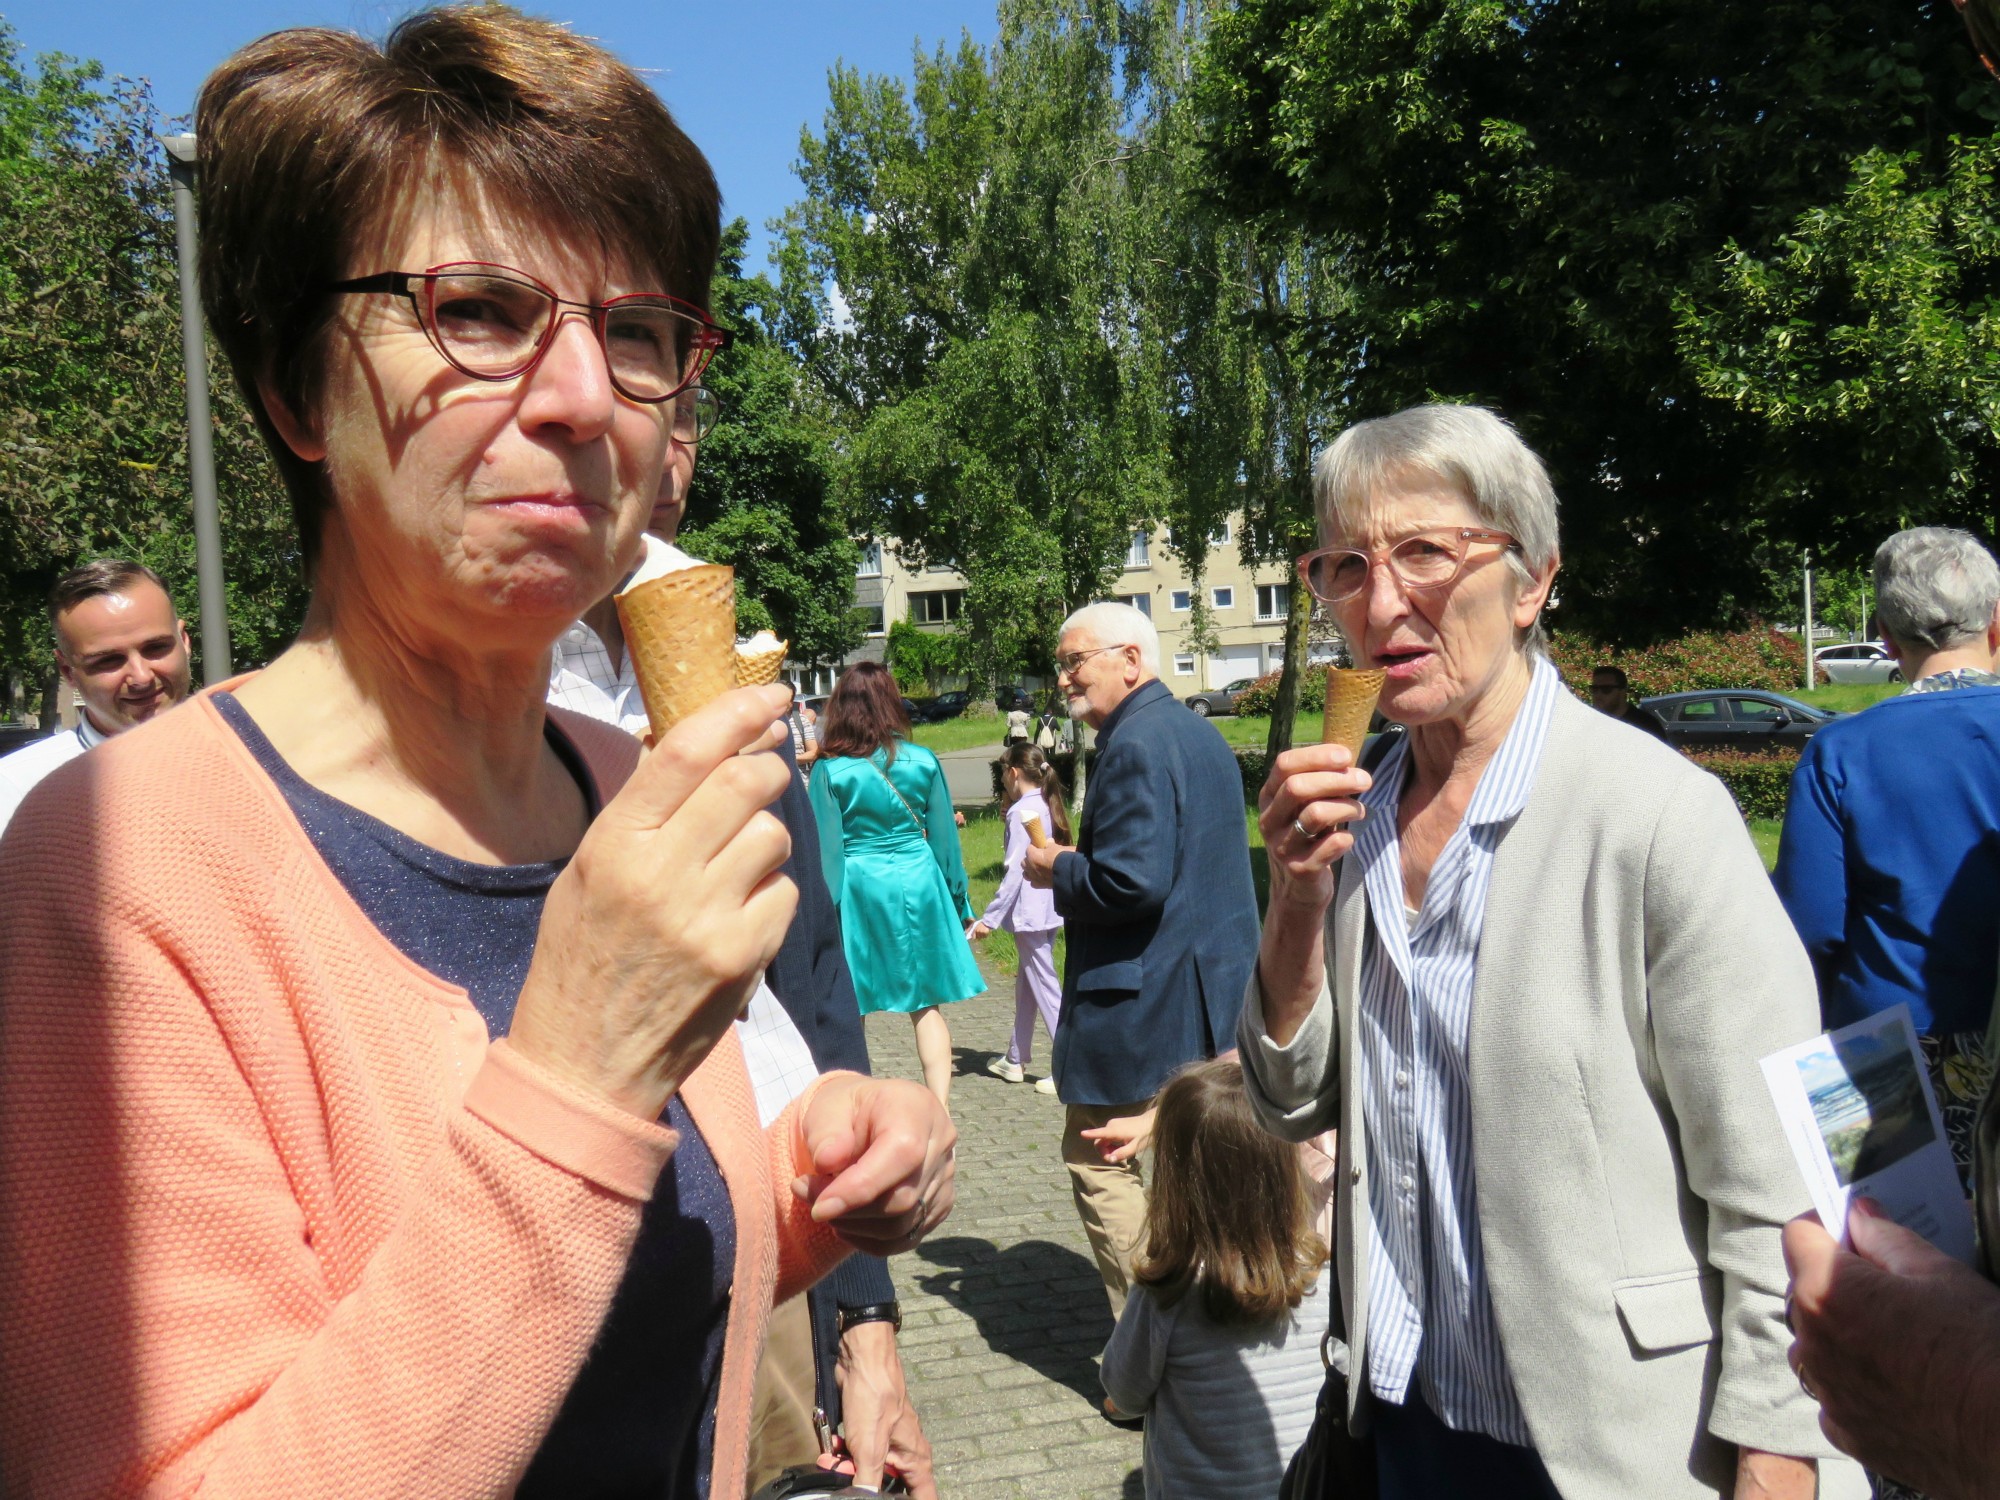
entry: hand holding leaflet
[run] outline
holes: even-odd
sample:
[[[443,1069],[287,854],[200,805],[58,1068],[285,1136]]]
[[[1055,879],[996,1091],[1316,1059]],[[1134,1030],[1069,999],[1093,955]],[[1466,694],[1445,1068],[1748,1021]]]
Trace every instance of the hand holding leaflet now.
[[[1761,1067],[1821,1221],[1846,1244],[1849,1204],[1857,1195],[1875,1199],[1892,1220],[1919,1234],[1946,1253],[1968,1264],[1975,1258],[1972,1221],[1906,1006],[1900,1006],[1762,1059]]]

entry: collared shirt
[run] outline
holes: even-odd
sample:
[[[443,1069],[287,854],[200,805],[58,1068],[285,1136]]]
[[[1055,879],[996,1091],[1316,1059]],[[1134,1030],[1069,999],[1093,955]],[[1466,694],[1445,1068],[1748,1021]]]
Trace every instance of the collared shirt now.
[[[1482,773],[1464,817],[1432,868],[1420,913],[1406,910],[1396,817],[1410,751],[1403,736],[1376,773],[1351,857],[1362,862],[1369,918],[1362,958],[1358,1036],[1369,1185],[1368,1369],[1371,1388],[1381,1398],[1403,1404],[1414,1378],[1426,1402],[1449,1426],[1524,1446],[1532,1442],[1503,1350],[1488,1287],[1479,1227],[1473,1154],[1468,1035],[1485,904],[1497,845],[1525,806],[1537,771],[1561,678],[1547,659],[1536,658],[1528,692],[1502,745]]]
[[[1927,676],[1909,684],[1907,693],[1940,692],[1969,687],[2000,687],[2000,675],[1971,668],[1960,668]]]
[[[62,765],[102,743],[107,737],[96,729],[87,712],[80,715],[76,725],[34,742],[0,758],[0,834],[4,830],[31,789]]]
[[[591,627],[579,619],[557,641],[553,651],[548,701],[622,728],[638,737],[647,734],[649,725],[630,653],[624,653],[622,665],[614,669],[605,643]]]

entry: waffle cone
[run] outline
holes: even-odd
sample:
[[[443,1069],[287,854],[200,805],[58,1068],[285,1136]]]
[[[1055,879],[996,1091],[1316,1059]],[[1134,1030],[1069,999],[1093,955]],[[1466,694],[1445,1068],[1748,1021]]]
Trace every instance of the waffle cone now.
[[[737,651],[735,655],[735,686],[755,686],[772,684],[778,680],[788,648],[788,642],[780,642],[777,646],[765,651],[754,653]]]
[[[654,736],[662,736],[676,723],[736,685],[735,618],[733,568],[720,565],[699,565],[652,579],[616,596],[619,617]]]
[[[1047,837],[1040,815],[1027,815],[1023,820],[1023,825],[1034,847],[1042,848],[1047,846]]]
[[[1381,669],[1343,669],[1329,668],[1321,743],[1345,745],[1358,759],[1386,676]]]

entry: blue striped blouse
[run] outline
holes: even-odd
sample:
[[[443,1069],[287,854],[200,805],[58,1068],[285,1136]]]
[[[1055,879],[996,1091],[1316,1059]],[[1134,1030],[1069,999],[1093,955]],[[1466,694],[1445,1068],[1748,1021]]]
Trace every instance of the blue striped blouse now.
[[[1496,848],[1529,798],[1561,679],[1547,659],[1536,658],[1529,690],[1502,745],[1483,771],[1463,820],[1436,861],[1414,924],[1407,917],[1396,819],[1409,753],[1406,737],[1378,768],[1351,855],[1362,862],[1369,919],[1362,961],[1358,1033],[1369,1186],[1370,1249],[1366,1353],[1371,1389],[1379,1398],[1402,1404],[1414,1377],[1427,1404],[1447,1425],[1527,1447],[1531,1440],[1502,1347],[1488,1288],[1477,1214],[1467,1038],[1485,904]]]

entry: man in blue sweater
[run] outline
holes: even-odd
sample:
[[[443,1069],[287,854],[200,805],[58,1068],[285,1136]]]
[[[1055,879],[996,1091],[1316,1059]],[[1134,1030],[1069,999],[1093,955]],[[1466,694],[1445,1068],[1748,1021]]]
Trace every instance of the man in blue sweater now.
[[[1990,1069],[1983,1047],[2000,963],[1995,914],[2000,914],[2000,679],[1994,671],[2000,640],[2000,568],[1985,547],[1963,531],[1927,526],[1899,532],[1881,545],[1872,563],[1876,612],[1881,631],[1910,686],[1906,694],[1826,725],[1811,740],[1794,776],[1774,880],[1818,973],[1824,1021],[1831,1029],[1906,1002],[1922,1041],[1962,1173],[1970,1173],[1969,1130]]]

